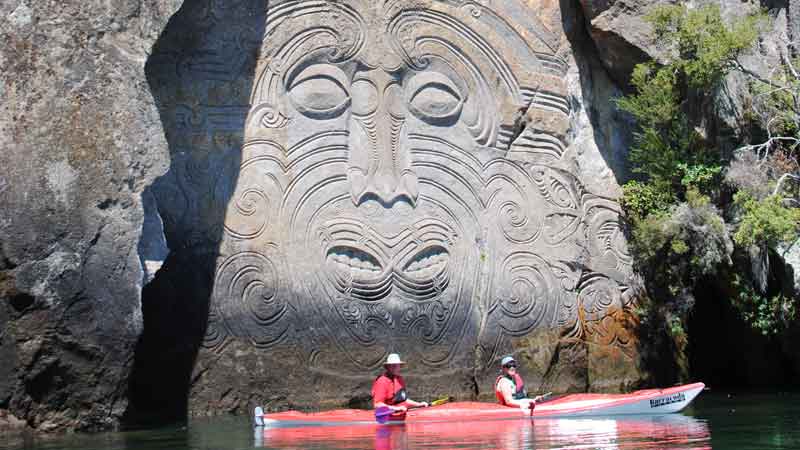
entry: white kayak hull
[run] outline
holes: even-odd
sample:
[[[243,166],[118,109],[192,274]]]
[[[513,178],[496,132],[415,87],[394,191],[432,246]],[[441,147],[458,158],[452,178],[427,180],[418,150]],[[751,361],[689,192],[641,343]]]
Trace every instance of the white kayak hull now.
[[[665,414],[679,412],[689,405],[705,387],[702,382],[678,387],[656,390],[638,391],[642,393],[634,396],[626,396],[580,400],[576,400],[565,402],[544,403],[536,406],[532,416],[567,417],[606,416],[627,415],[642,415]]]

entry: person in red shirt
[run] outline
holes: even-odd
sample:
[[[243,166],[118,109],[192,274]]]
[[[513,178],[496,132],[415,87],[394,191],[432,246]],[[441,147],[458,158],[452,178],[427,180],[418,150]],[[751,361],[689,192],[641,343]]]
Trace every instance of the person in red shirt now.
[[[408,398],[404,380],[400,375],[400,371],[403,364],[398,354],[389,354],[384,365],[385,372],[374,380],[372,389],[373,405],[375,409],[383,407],[387,407],[394,411],[390,417],[391,420],[404,420],[406,412],[408,408],[417,407],[426,407],[430,405],[426,402],[417,402]]]

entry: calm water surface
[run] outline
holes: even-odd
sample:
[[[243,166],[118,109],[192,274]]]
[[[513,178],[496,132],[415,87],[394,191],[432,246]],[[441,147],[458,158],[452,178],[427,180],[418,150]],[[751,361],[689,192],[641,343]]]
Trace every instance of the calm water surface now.
[[[694,406],[683,413],[663,416],[615,417],[592,419],[548,419],[461,423],[413,424],[394,426],[341,426],[294,428],[273,428],[255,434],[246,418],[230,418],[192,421],[188,427],[168,428],[153,431],[70,436],[46,440],[22,436],[0,440],[0,449],[77,450],[109,449],[113,450],[200,449],[228,450],[241,449],[390,449],[394,448],[455,449],[483,448],[502,449],[534,448],[549,449],[758,449],[800,449],[800,394],[754,394],[729,396],[722,393],[704,392],[695,402]]]

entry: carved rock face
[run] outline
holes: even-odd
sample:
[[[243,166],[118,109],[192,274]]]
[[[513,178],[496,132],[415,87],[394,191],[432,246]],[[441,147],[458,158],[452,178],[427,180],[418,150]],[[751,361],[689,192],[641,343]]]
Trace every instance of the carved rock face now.
[[[566,64],[555,52],[562,37],[532,19],[516,23],[527,8],[512,1],[490,7],[466,1],[276,1],[269,9],[245,130],[240,171],[227,209],[206,345],[220,351],[231,339],[248,341],[260,349],[297,348],[312,368],[357,374],[378,367],[391,351],[429,368],[472,365],[471,350],[479,343],[487,364],[503,349],[505,337],[522,336],[536,329],[568,326],[578,322],[578,307],[585,297],[592,318],[602,317],[603,308],[618,306],[629,263],[619,231],[616,204],[585,192],[564,162],[571,115],[565,82]]]

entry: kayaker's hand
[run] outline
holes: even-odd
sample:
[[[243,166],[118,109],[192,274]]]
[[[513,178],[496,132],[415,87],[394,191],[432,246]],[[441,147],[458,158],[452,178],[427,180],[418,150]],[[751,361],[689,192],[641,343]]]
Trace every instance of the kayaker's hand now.
[[[428,407],[431,405],[427,402],[423,402],[419,405],[424,408],[424,407]]]
[[[407,411],[407,407],[402,405],[400,406],[394,406],[392,407],[395,412],[405,412]]]

